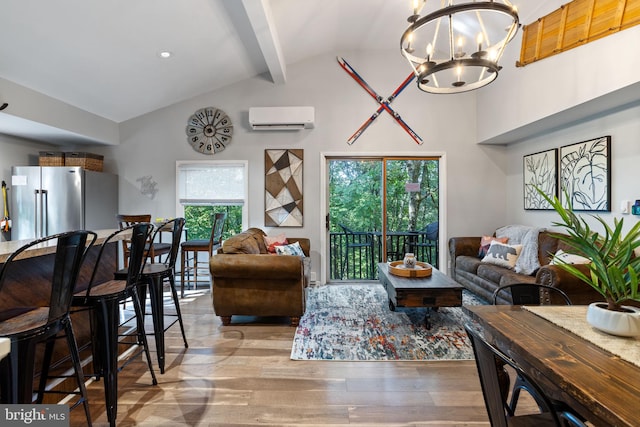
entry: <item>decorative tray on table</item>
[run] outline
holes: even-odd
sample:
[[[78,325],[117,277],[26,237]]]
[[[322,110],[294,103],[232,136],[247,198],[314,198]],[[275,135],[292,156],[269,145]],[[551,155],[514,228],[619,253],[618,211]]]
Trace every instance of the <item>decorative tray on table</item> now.
[[[413,268],[409,268],[405,267],[403,261],[393,261],[389,263],[389,272],[397,276],[414,278],[417,277],[426,277],[431,276],[432,272],[432,266],[427,263],[416,261],[416,266]]]

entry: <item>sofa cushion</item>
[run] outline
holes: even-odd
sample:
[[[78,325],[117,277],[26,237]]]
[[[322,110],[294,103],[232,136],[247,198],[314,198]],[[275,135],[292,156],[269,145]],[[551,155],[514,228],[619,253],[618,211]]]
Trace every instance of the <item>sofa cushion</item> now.
[[[289,255],[300,256],[304,257],[305,255],[298,241],[287,245],[279,245],[275,246],[276,254],[279,255]]]
[[[264,236],[265,245],[269,253],[276,253],[275,246],[286,245],[289,243],[284,233],[277,236]]]
[[[529,276],[521,274],[516,273],[510,270],[506,270],[500,279],[499,284],[501,286],[521,283],[534,284],[536,283],[536,275]]]
[[[590,264],[591,260],[582,256],[575,254],[565,252],[561,249],[559,249],[555,254],[554,258],[551,260],[550,265],[555,265],[564,263],[565,264]]]
[[[493,264],[506,268],[513,269],[522,250],[522,245],[510,245],[498,242],[499,241],[492,241],[486,255],[482,260],[482,262]]]
[[[497,265],[485,263],[481,263],[478,267],[477,272],[477,276],[495,284],[499,284],[502,276],[506,274],[509,270],[506,269]]]
[[[500,237],[500,238],[492,236],[482,236],[481,238],[479,252],[478,254],[479,258],[482,258],[486,255],[492,241],[498,241],[502,243],[508,243],[508,237]]]
[[[481,265],[481,260],[477,258],[463,255],[464,256],[458,256],[456,260],[456,270],[465,271],[474,274],[476,274],[479,266]]]

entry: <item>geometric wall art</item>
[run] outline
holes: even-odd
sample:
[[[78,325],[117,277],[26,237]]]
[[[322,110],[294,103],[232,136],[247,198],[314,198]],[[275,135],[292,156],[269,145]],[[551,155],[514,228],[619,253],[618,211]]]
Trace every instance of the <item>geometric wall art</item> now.
[[[549,210],[553,208],[538,191],[539,190],[552,199],[557,195],[557,154],[558,150],[554,148],[550,150],[524,156],[523,159],[524,210]]]
[[[284,227],[303,227],[303,149],[265,149],[265,226]]]
[[[569,145],[560,148],[560,180],[561,198],[563,205],[567,207],[567,201],[564,193],[566,192],[570,199],[573,210],[578,211],[596,211],[611,212],[610,199],[610,173],[611,167],[610,148],[611,136],[604,136],[598,138]]]

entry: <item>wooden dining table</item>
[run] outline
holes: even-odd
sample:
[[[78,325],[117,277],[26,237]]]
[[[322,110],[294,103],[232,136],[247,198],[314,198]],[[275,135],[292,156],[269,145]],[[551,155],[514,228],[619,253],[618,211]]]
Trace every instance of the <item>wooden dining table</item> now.
[[[640,367],[520,306],[500,305],[465,306],[464,310],[481,329],[488,341],[512,358],[537,381],[550,397],[566,403],[575,411],[596,426],[640,426]],[[637,340],[620,338],[625,345],[637,345]]]

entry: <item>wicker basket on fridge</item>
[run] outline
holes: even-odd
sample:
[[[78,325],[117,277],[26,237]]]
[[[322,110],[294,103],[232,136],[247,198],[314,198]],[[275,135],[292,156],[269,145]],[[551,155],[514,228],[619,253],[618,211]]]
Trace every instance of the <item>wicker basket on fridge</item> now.
[[[39,154],[39,166],[65,166],[65,152],[45,151],[40,151]]]
[[[102,172],[103,170],[103,156],[96,154],[84,152],[65,152],[65,166],[79,166],[86,170]]]

